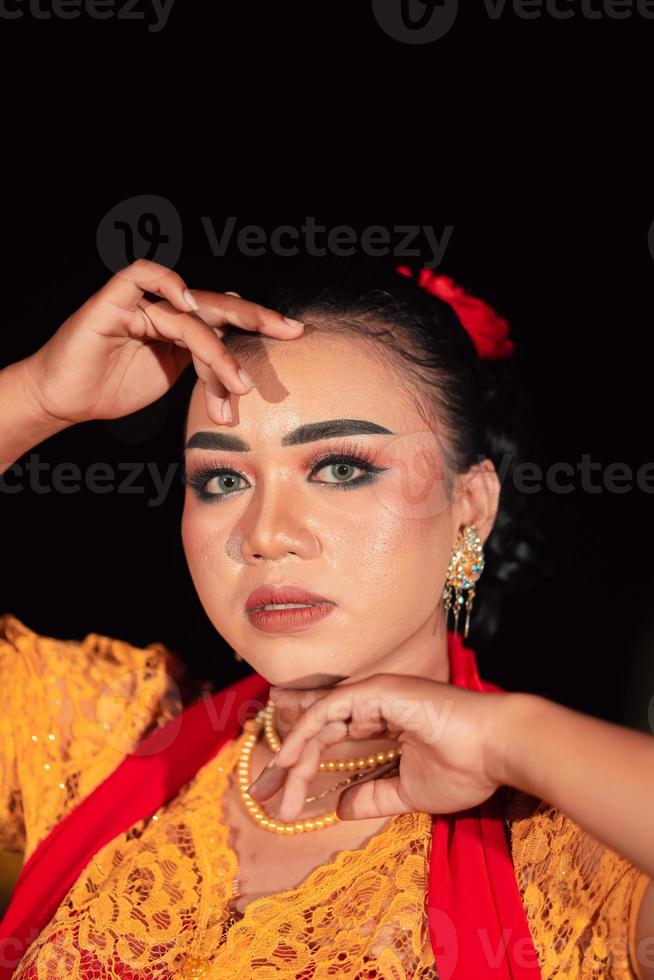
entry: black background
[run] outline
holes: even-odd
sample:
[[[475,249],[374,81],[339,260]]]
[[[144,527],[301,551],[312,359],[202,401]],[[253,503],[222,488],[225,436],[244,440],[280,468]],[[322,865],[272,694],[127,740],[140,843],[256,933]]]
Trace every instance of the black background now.
[[[151,33],[145,20],[39,19],[32,15],[1,23],[5,189],[0,224],[4,277],[1,364],[32,353],[111,273],[97,249],[98,226],[112,207],[134,195],[159,194],[171,202],[182,218],[183,242],[177,269],[193,286],[248,292],[258,273],[255,259],[211,257],[199,216],[238,216],[239,225],[301,224],[307,214],[328,225],[452,224],[455,230],[439,271],[451,274],[511,319],[542,440],[543,462],[625,462],[635,471],[652,458],[650,416],[653,261],[648,235],[654,218],[650,148],[652,19],[584,16],[581,0],[570,0],[571,19],[518,17],[507,1],[502,17],[490,18],[482,2],[461,3],[456,23],[444,38],[424,45],[400,44],[377,26],[369,2],[218,4],[176,0],[165,29]],[[243,673],[203,615],[186,570],[179,538],[181,487],[159,507],[148,507],[146,494],[1,495],[4,573],[2,608],[47,635],[79,637],[92,630],[143,644],[159,639],[178,651],[196,670],[225,682]],[[541,691],[572,706],[649,731],[654,690],[650,495],[635,488],[623,494],[573,492],[548,504],[548,522],[561,563],[557,576],[507,603],[501,635],[478,655],[483,674],[509,688]],[[87,423],[37,447],[42,462],[76,461],[82,471],[93,462],[151,461],[161,468],[180,457],[183,408],[193,382],[190,371],[165,400],[123,424]]]
[[[532,409],[542,446],[542,465],[565,460],[576,466],[584,453],[603,468],[592,478],[599,484],[609,463],[622,462],[633,468],[632,488],[623,493],[585,493],[576,477],[574,493],[555,495],[548,504],[547,518],[561,562],[557,575],[506,602],[502,628],[492,645],[478,652],[482,675],[509,689],[534,690],[593,714],[649,731],[648,711],[654,690],[651,551],[652,494],[636,488],[636,469],[652,460],[649,419],[650,372],[647,339],[651,326],[653,261],[647,239],[654,212],[643,205],[598,208],[583,200],[530,210],[513,201],[493,214],[457,219],[456,208],[432,204],[354,216],[344,210],[268,213],[226,209],[221,193],[194,198],[164,194],[179,213],[183,233],[177,269],[191,287],[252,293],[269,262],[230,251],[225,257],[213,257],[200,217],[209,215],[219,229],[230,215],[237,216],[237,229],[252,223],[270,231],[282,223],[299,227],[308,214],[327,227],[411,224],[453,225],[452,235],[440,267],[509,318],[532,400]],[[95,494],[84,487],[75,493],[38,493],[28,488],[1,497],[6,577],[2,606],[40,634],[77,639],[93,631],[142,645],[161,640],[188,662],[195,673],[223,684],[247,672],[213,629],[197,600],[182,552],[180,534],[182,489],[178,478],[161,506],[147,505],[157,494],[146,472],[137,479],[144,492]],[[164,193],[153,186],[102,198],[96,204],[77,196],[67,202],[65,222],[55,203],[37,208],[41,234],[36,242],[20,213],[4,226],[13,245],[5,256],[6,295],[2,364],[30,355],[111,273],[97,249],[97,227],[110,208],[135,193]],[[183,414],[194,379],[192,366],[169,394],[149,408],[119,422],[93,421],[66,431],[31,450],[52,467],[62,461],[77,463],[82,472],[96,460],[111,464],[119,478],[120,463],[152,461],[161,472],[180,459]]]

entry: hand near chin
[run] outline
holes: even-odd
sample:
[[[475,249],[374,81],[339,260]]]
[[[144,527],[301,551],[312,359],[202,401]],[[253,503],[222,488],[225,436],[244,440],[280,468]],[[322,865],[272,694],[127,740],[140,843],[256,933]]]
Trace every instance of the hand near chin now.
[[[290,691],[272,688],[269,695],[290,727],[272,768],[285,768],[284,791],[278,817],[285,822],[299,818],[312,780],[318,774],[320,761],[332,745],[350,739],[354,756],[358,739],[397,739],[401,750],[398,774],[349,787],[341,793],[335,813],[342,819],[365,819],[411,812],[449,813],[472,807],[486,800],[501,785],[507,783],[507,758],[511,735],[511,713],[520,694],[471,691],[442,682],[407,675],[377,674],[357,682],[340,684],[328,690]],[[266,792],[263,784],[258,792],[256,782],[248,789],[252,797],[261,802],[278,791],[279,786]]]

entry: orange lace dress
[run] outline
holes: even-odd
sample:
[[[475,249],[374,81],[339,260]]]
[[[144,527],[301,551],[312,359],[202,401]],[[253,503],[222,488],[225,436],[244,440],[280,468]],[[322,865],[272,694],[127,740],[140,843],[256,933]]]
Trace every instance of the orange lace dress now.
[[[26,950],[14,972],[14,980],[54,980],[73,977],[132,980],[169,980],[198,977],[244,980],[331,980],[338,977],[437,980],[425,903],[431,840],[431,814],[416,812],[396,816],[360,850],[339,852],[334,862],[317,868],[297,887],[250,902],[242,915],[231,906],[237,894],[238,866],[221,813],[222,796],[239,754],[242,736],[227,743],[169,803],[100,849],[69,891],[52,919]],[[0,618],[0,849],[21,851],[26,861],[53,826],[98,785],[147,733],[183,709],[181,694],[169,671],[169,651],[159,642],[142,648],[98,634],[65,641],[39,635],[9,613]],[[543,802],[513,790],[508,807],[506,827],[518,883],[544,978],[638,979],[635,951],[636,916],[649,877]]]

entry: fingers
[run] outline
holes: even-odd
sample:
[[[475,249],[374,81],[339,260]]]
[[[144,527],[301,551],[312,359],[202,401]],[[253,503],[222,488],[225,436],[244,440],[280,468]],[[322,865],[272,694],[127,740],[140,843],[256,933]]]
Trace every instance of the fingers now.
[[[99,309],[119,310],[122,329],[136,337],[170,341],[176,346],[190,350],[197,374],[203,382],[207,414],[217,425],[232,421],[229,393],[246,394],[255,384],[221,341],[229,325],[281,339],[292,339],[301,335],[304,325],[258,304],[243,300],[236,292],[189,291],[181,276],[160,264],[140,259],[118,272],[92,297],[93,305]],[[96,320],[95,328],[99,333],[114,334],[116,320],[111,316]],[[153,302],[143,298],[146,292],[162,297],[162,302]],[[187,359],[179,356],[179,363]]]
[[[193,354],[192,359],[197,374],[204,386],[205,408],[210,419],[218,424],[222,424],[232,421],[232,413],[229,401],[229,392],[223,383],[215,374],[209,365],[203,362],[197,355]]]
[[[336,813],[339,818],[345,820],[376,818],[409,812],[413,809],[406,803],[401,793],[401,781],[399,775],[387,778],[376,778],[364,784],[346,788],[341,794],[336,809]]]
[[[355,784],[345,789],[340,795],[336,809],[337,816],[342,819],[361,819],[408,812],[413,808],[403,794],[399,775],[396,775],[400,759],[395,759],[368,772],[358,772],[354,774]],[[325,728],[325,738],[314,740],[308,744],[298,763],[286,770],[278,770],[277,766],[267,767],[266,771],[274,773],[276,769],[282,774],[280,778],[271,777],[266,788],[268,792],[257,797],[264,800],[284,786],[284,790],[278,816],[281,821],[288,822],[297,819],[302,811],[311,781],[317,773],[324,747],[341,740],[342,726],[347,722],[336,722]]]
[[[213,328],[216,333],[221,339],[227,331],[227,327],[222,327],[214,324]],[[232,291],[226,291],[225,294],[226,295],[234,296],[241,299],[240,294]],[[202,319],[202,313],[200,312],[198,314]]]
[[[262,801],[284,788],[278,816],[281,821],[290,822],[297,819],[302,811],[310,784],[317,774],[326,748],[347,738],[354,740],[387,734],[391,729],[388,690],[393,678],[380,675],[363,683],[339,685],[326,694],[323,690],[293,691],[272,687],[268,693],[280,717],[293,726],[273,761],[247,790],[254,799]],[[358,819],[407,812],[412,808],[402,794],[399,778],[392,778],[399,760],[393,760],[376,770],[357,774],[356,784],[342,792],[336,812],[341,819]],[[396,721],[391,730],[400,732],[403,726]]]
[[[177,310],[188,312],[198,308],[193,298],[185,296],[186,285],[183,279],[175,272],[159,264],[144,259],[140,259],[116,273],[94,296],[106,301],[125,311],[132,310],[145,291],[166,298]]]
[[[167,301],[155,302],[141,298],[136,305],[141,318],[140,323],[145,335],[153,339],[172,341],[179,346],[185,346],[191,351],[196,371],[205,388],[205,400],[209,417],[219,425],[231,420],[231,410],[228,399],[230,392],[244,394],[250,391],[253,386],[251,382],[245,382],[240,375],[241,366],[211,328],[195,315],[180,313]]]
[[[198,290],[190,291],[181,276],[172,270],[146,259],[140,259],[118,272],[95,294],[94,298],[107,302],[124,311],[131,311],[146,292],[165,298],[176,310],[183,312],[197,312],[207,325],[217,328],[222,337],[221,327],[227,324],[234,325],[246,330],[284,339],[296,337],[301,334],[304,326],[301,322],[285,317],[280,313],[255,303],[244,300],[232,290],[225,293]]]
[[[287,697],[284,692],[271,692],[270,697],[279,710],[283,709],[289,712],[297,711],[298,705],[305,709],[285,738],[282,747],[275,757],[275,765],[286,768],[296,765],[310,742],[315,739],[320,739],[327,726],[335,722],[340,725],[340,736],[333,741],[337,742],[352,734],[352,724],[348,727],[347,723],[352,717],[352,705],[350,699],[341,697],[337,703],[328,702],[325,697],[320,698],[320,692],[298,692],[296,696]]]
[[[287,735],[293,728],[304,709],[301,703],[298,701],[293,703],[289,702],[280,703],[274,702],[275,706],[273,717],[274,726],[282,742],[286,739]]]
[[[318,774],[322,753],[331,745],[340,742],[346,737],[347,730],[346,721],[337,721],[326,726],[320,734],[308,742],[298,763],[288,770],[278,816],[281,821],[289,821],[297,818],[302,811],[311,780]]]
[[[323,729],[316,745],[309,746],[307,754],[302,757],[303,765],[298,767],[293,775],[299,775],[307,784],[319,770],[321,752],[328,746],[342,741],[346,730],[346,722],[338,722],[333,726]],[[287,780],[292,770],[275,765],[279,752],[273,759],[262,771],[248,788],[248,792],[257,800],[265,800],[278,791]]]
[[[381,712],[375,709],[370,698],[366,698],[366,711],[364,716],[353,685],[340,687],[325,697],[324,692],[295,692],[295,696],[287,697],[283,690],[270,692],[271,698],[279,709],[285,708],[292,713],[300,705],[307,708],[285,739],[282,747],[275,757],[273,771],[282,767],[287,771],[278,819],[289,821],[296,819],[302,811],[311,780],[317,775],[325,748],[349,738],[367,738],[383,733],[386,727],[386,722]],[[250,791],[254,798],[256,791],[254,783]],[[266,781],[271,787],[273,782],[269,776]]]
[[[282,339],[290,339],[298,337],[303,332],[303,324],[297,321],[287,319],[282,314],[250,301],[244,300],[234,293],[220,293],[198,290],[193,290],[192,295],[199,304],[198,315],[210,326],[220,328],[227,324],[236,326],[248,331]]]
[[[383,679],[373,687],[369,681],[338,685],[325,694],[324,690],[296,692],[286,691],[282,688],[270,688],[269,697],[278,708],[290,711],[299,705],[305,710],[284,741],[284,745],[276,757],[276,765],[285,767],[295,765],[302,754],[307,743],[321,732],[326,725],[332,722],[350,720],[347,737],[354,739],[369,738],[386,732],[389,714],[388,700]]]
[[[348,737],[355,739],[381,735],[395,740],[410,733],[412,737],[431,743],[439,739],[451,713],[454,701],[451,695],[446,693],[451,689],[449,685],[416,677],[399,677],[393,674],[380,673],[359,681],[337,684],[326,693],[324,689],[300,691],[271,687],[268,694],[275,705],[301,705],[305,711],[286,739],[282,750],[277,757],[276,764],[282,766],[295,764],[306,741],[318,731],[326,721],[352,716]]]

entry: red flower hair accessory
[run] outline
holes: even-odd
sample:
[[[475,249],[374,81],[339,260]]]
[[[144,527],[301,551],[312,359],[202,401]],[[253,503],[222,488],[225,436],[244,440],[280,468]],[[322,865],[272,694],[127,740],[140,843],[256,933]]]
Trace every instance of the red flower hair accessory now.
[[[515,343],[509,336],[509,325],[507,320],[499,315],[487,304],[478,298],[467,293],[451,277],[436,274],[424,267],[420,270],[417,280],[418,285],[429,293],[450,304],[458,316],[464,328],[471,338],[480,358],[497,359],[511,356],[515,350]],[[395,271],[410,278],[416,278],[408,266],[397,266]]]

